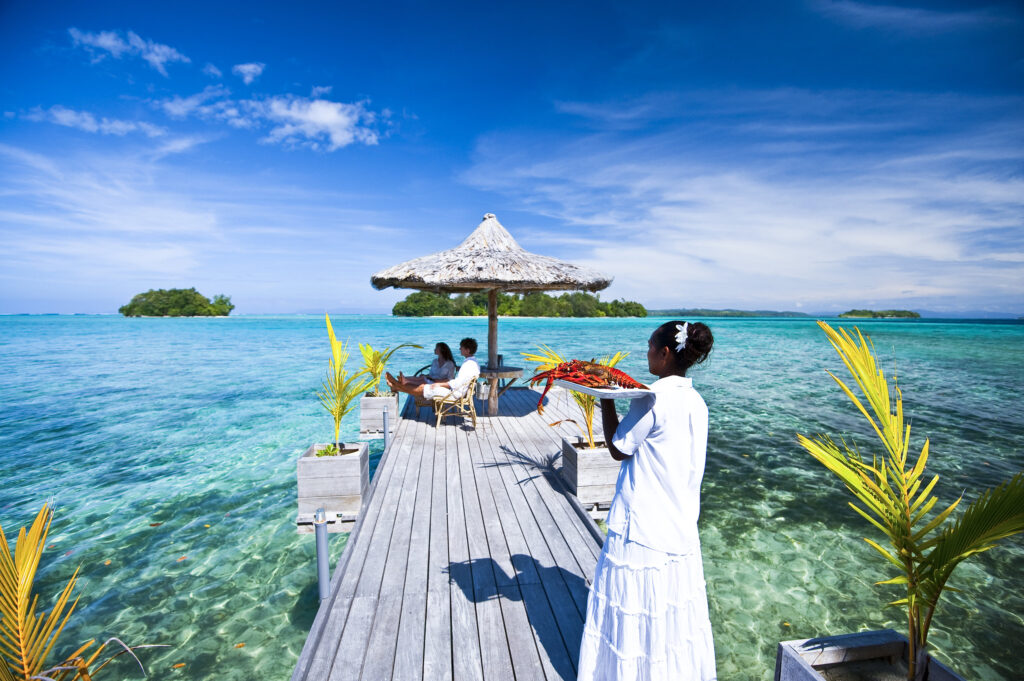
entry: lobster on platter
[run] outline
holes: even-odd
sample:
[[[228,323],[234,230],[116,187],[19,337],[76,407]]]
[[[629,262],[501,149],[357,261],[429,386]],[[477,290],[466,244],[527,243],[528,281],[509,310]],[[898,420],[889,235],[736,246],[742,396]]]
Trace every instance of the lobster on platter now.
[[[559,379],[585,386],[594,388],[618,386],[625,388],[647,389],[647,387],[620,370],[591,361],[571,360],[556,366],[552,369],[535,374],[530,380],[530,385],[535,385],[541,381],[546,380],[546,384],[538,402],[537,412],[543,415],[543,400],[552,386],[554,380]]]

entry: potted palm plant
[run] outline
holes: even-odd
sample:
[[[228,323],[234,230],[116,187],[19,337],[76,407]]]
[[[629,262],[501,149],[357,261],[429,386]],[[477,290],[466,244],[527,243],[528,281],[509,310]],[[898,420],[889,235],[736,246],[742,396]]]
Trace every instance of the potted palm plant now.
[[[325,508],[332,529],[338,530],[336,520],[353,521],[361,508],[362,497],[369,483],[368,443],[354,443],[348,448],[340,439],[340,426],[345,415],[352,411],[355,399],[372,384],[365,369],[351,374],[344,368],[350,356],[347,345],[338,341],[328,315],[326,321],[331,349],[331,355],[327,372],[318,395],[321,403],[332,416],[334,424],[334,442],[329,444],[312,444],[297,461],[298,511],[300,529],[312,522],[313,515],[319,507]]]
[[[4,681],[29,681],[33,679],[52,679],[56,681],[89,681],[117,657],[128,654],[141,664],[133,651],[141,648],[165,646],[146,645],[129,647],[114,637],[90,652],[95,642],[91,640],[54,664],[47,662],[78,602],[77,598],[68,605],[80,571],[76,569],[49,612],[38,612],[39,594],[34,592],[34,583],[54,513],[48,504],[44,504],[27,532],[24,526],[20,529],[13,554],[0,525],[0,645],[0,678]],[[120,649],[97,665],[100,658],[112,642]]]
[[[855,498],[849,505],[882,534],[882,542],[864,539],[896,574],[876,584],[900,588],[900,597],[888,604],[904,608],[909,626],[905,638],[892,632],[865,632],[844,637],[780,643],[775,678],[780,681],[816,678],[806,675],[844,660],[894,656],[903,658],[908,681],[960,679],[928,654],[928,633],[942,593],[957,566],[969,557],[993,548],[999,540],[1024,531],[1024,473],[1020,473],[996,487],[985,491],[954,520],[953,515],[962,499],[943,506],[933,494],[939,476],[925,476],[930,444],[926,438],[915,461],[908,460],[910,425],[905,425],[901,393],[894,380],[892,388],[876,363],[871,344],[856,330],[856,340],[844,328],[837,331],[824,322],[818,322],[853,378],[864,400],[834,374],[829,373],[871,426],[883,450],[868,461],[857,448],[842,440],[840,445],[824,434],[811,439],[798,434],[799,444],[842,481]]]
[[[388,361],[397,350],[405,347],[422,348],[421,344],[403,343],[393,348],[386,348],[377,351],[369,344],[359,344],[364,363],[363,370],[372,377],[372,391],[365,394],[360,400],[360,433],[383,432],[383,412],[386,406],[390,413],[389,430],[393,431],[396,426],[398,409],[398,394],[381,388],[381,383]]]
[[[571,422],[581,430],[581,436],[574,441],[562,437],[562,476],[571,491],[585,508],[599,508],[610,504],[614,494],[620,463],[612,458],[605,442],[595,441],[594,428],[594,416],[598,397],[571,390],[570,395],[581,411],[582,421],[566,419],[549,424],[554,427],[564,422]],[[537,364],[537,371],[547,371],[568,360],[546,345],[540,345],[537,353],[521,353],[526,360]],[[602,359],[598,363],[612,368],[627,357],[629,353],[618,352]]]

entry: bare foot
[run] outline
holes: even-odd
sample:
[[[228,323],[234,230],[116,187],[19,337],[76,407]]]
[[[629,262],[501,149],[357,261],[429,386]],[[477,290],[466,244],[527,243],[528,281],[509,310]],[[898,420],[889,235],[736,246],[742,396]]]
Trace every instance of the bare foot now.
[[[406,384],[408,382],[407,381],[402,372],[399,373],[398,381],[402,384]]]
[[[390,389],[394,390],[397,384],[397,382],[394,378],[390,373],[386,373],[385,376],[386,382]]]

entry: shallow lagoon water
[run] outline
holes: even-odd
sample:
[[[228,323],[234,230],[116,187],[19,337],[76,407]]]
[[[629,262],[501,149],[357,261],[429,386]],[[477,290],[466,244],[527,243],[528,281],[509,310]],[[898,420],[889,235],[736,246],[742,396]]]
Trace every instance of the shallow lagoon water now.
[[[142,652],[153,678],[201,679],[288,678],[316,611],[313,539],[295,532],[295,460],[310,442],[330,439],[332,423],[314,397],[329,354],[323,320],[316,316],[236,317],[224,319],[126,319],[110,316],[0,317],[0,522],[10,538],[49,497],[59,505],[38,582],[45,595],[54,594],[79,565],[82,600],[63,637],[63,653],[89,638],[116,635],[130,643],[162,643],[170,648]],[[860,537],[869,534],[838,484],[795,444],[795,432],[853,435],[866,446],[870,436],[824,370],[842,370],[838,359],[812,320],[708,319],[717,339],[712,361],[692,374],[712,413],[701,529],[720,679],[770,680],[777,640],[883,627],[905,628],[898,610],[882,608],[897,592],[872,584],[890,575]],[[940,500],[965,492],[968,500],[1024,467],[1020,442],[1024,432],[1024,324],[938,321],[857,321],[872,338],[886,369],[896,368],[918,451],[925,435],[931,439],[930,469],[941,474]],[[1012,679],[1020,673],[1016,647],[1024,637],[1024,542],[1019,537],[961,567],[932,628],[935,653],[974,680]],[[621,367],[644,380],[646,339],[658,320],[501,319],[498,339],[508,364],[541,341],[567,355],[590,359],[622,349],[633,353]],[[416,340],[428,348],[398,351],[392,366],[412,371],[429,362],[433,341],[445,340],[454,347],[463,335],[486,339],[485,319],[404,319],[381,316],[337,316],[338,337],[351,339],[355,365],[360,341],[378,346]],[[344,421],[343,438],[356,439],[357,413]],[[344,535],[332,535],[333,559],[344,549]],[[371,441],[372,465],[379,458],[382,442]],[[120,659],[118,673],[130,676],[130,664]]]

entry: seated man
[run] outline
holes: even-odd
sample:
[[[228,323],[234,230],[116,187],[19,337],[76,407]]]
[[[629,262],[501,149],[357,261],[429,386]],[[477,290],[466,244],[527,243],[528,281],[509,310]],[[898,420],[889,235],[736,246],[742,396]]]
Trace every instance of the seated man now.
[[[465,359],[455,378],[448,381],[441,381],[423,384],[411,384],[403,377],[399,380],[389,373],[384,374],[390,390],[407,393],[416,397],[429,400],[450,395],[460,398],[466,394],[468,387],[480,376],[480,367],[474,355],[477,349],[477,342],[472,338],[464,338],[460,343],[460,353]]]

